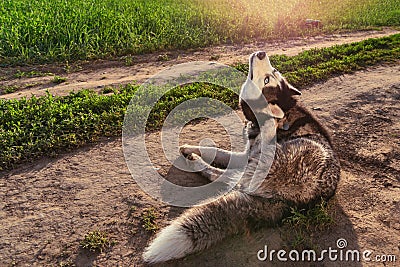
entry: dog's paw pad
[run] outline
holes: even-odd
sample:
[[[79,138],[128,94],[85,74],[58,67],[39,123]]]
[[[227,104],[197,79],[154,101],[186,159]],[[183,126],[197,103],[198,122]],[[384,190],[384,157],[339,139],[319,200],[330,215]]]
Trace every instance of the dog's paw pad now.
[[[186,157],[190,154],[194,153],[195,154],[200,155],[200,153],[199,148],[195,146],[187,145],[186,144],[182,146],[179,149],[180,153],[185,157]]]
[[[196,160],[200,158],[200,156],[198,156],[198,155],[194,153],[191,153],[186,156],[187,159],[192,161]]]
[[[183,145],[179,147],[179,151],[182,155],[186,157],[190,154],[191,154],[190,147],[190,146],[186,144],[184,145]]]

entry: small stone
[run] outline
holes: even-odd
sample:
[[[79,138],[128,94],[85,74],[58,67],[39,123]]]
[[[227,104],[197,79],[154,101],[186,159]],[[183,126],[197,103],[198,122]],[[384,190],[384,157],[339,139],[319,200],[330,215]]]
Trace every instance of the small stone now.
[[[393,184],[392,183],[388,181],[384,181],[383,185],[386,187],[392,186]]]

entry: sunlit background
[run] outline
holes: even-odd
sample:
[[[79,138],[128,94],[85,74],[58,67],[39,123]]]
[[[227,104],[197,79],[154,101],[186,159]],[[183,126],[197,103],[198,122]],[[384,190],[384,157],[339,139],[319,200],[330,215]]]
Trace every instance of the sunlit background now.
[[[279,0],[275,1],[259,0],[250,1],[240,0],[185,0],[181,1],[165,0],[156,1],[140,0],[90,0],[86,1],[74,0],[2,0],[0,4],[0,60],[8,62],[35,62],[98,58],[142,53],[160,50],[193,48],[224,43],[250,43],[258,39],[262,40],[353,29],[366,29],[400,25],[400,0]],[[306,19],[320,20],[318,27],[309,27],[305,25]]]

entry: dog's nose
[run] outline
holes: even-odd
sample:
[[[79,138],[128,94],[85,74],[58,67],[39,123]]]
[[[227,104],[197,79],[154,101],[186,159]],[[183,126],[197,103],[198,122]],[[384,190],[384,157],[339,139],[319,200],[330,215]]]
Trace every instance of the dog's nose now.
[[[266,57],[266,53],[264,51],[260,51],[262,52],[259,52],[256,54],[259,59],[261,60],[265,58]]]

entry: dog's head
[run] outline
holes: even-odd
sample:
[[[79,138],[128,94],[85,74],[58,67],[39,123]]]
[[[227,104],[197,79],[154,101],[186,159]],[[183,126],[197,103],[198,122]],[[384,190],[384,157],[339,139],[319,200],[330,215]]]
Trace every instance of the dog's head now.
[[[264,51],[260,51],[252,54],[249,59],[249,69],[248,78],[262,93],[268,102],[269,103],[278,105],[285,113],[288,110],[296,104],[296,99],[292,96],[301,95],[301,92],[289,83],[287,81],[275,68],[273,68],[267,55]]]

